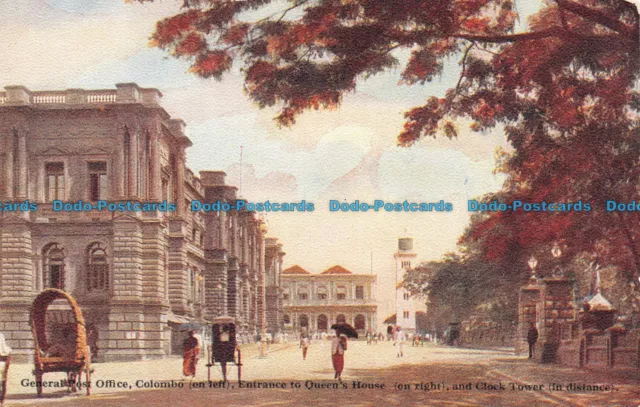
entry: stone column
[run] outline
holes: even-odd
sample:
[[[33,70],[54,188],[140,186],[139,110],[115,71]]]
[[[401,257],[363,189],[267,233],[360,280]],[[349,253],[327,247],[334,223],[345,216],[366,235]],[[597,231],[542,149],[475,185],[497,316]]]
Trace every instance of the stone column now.
[[[116,153],[114,156],[112,172],[112,180],[111,185],[114,199],[124,199],[126,187],[125,186],[125,167],[126,163],[124,161],[124,141],[126,137],[126,128],[116,139]]]
[[[231,265],[227,271],[227,311],[229,315],[234,318],[238,318],[238,277],[238,269]]]
[[[17,162],[18,166],[16,199],[21,200],[27,199],[27,161],[26,138],[26,134],[24,130],[20,130],[18,134]]]
[[[139,135],[137,130],[130,132],[129,158],[128,167],[127,194],[129,198],[137,197],[138,193],[137,189],[138,181],[138,175],[137,171],[138,167],[138,137]]]
[[[183,147],[180,147],[180,149],[177,153],[174,172],[177,178],[175,184],[176,190],[173,199],[176,205],[176,216],[184,216],[185,210],[185,204],[184,199],[185,195],[184,190],[185,168],[185,152]]]
[[[567,277],[549,277],[544,279],[544,285],[541,290],[540,299],[538,303],[537,314],[539,336],[536,346],[536,360],[544,363],[555,362],[560,341],[560,332],[561,326],[573,318],[573,295],[572,284]]]
[[[515,350],[516,354],[528,354],[527,333],[531,323],[537,324],[537,305],[540,299],[541,286],[535,278],[531,278],[528,284],[520,288],[518,307],[518,332],[515,345]]]
[[[153,202],[157,202],[161,200],[161,182],[160,167],[159,144],[159,129],[154,128],[150,136],[150,153],[149,162],[150,170],[149,168],[150,178],[150,200]]]
[[[220,249],[226,249],[228,253],[230,250],[228,243],[227,222],[227,213],[224,211],[220,211],[218,218],[218,228],[219,240],[218,242],[214,242],[214,246]]]
[[[13,152],[15,139],[11,130],[7,136],[5,146],[6,144],[5,179],[5,189],[4,194],[7,200],[12,200],[14,196],[14,156]]]

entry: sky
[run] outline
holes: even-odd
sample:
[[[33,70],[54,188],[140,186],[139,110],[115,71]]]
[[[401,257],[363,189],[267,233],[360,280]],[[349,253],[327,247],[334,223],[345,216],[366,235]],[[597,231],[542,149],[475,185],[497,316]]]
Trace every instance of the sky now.
[[[127,4],[120,0],[20,0],[0,0],[3,23],[0,27],[0,86],[23,85],[32,90],[87,89],[114,89],[116,83],[135,82],[142,87],[159,88],[163,94],[162,104],[172,117],[185,120],[193,146],[187,153],[187,165],[196,172],[202,170],[225,170],[229,184],[239,185],[242,171],[242,196],[251,202],[296,202],[303,200],[315,203],[316,211],[309,213],[267,214],[268,235],[279,238],[286,253],[285,268],[297,264],[311,272],[318,273],[338,263],[355,273],[374,273],[378,275],[379,320],[392,313],[395,281],[394,254],[399,236],[412,236],[419,261],[438,260],[444,253],[456,250],[456,243],[468,222],[467,200],[501,188],[504,178],[493,173],[496,148],[509,148],[502,132],[472,133],[460,122],[460,138],[453,140],[444,139],[424,140],[410,148],[396,147],[396,137],[403,125],[403,111],[422,104],[430,96],[440,96],[455,83],[460,69],[455,60],[449,62],[442,77],[424,86],[398,85],[401,67],[362,82],[354,93],[347,95],[339,110],[305,113],[291,129],[280,129],[273,120],[277,112],[271,109],[260,110],[242,93],[242,75],[235,69],[220,81],[200,79],[188,72],[189,64],[147,45],[156,21],[179,11],[180,1],[164,0],[149,4]],[[335,213],[328,210],[329,200],[371,202],[376,199],[392,202],[438,202],[442,200],[453,203],[454,211],[447,213]],[[517,1],[522,30],[526,25],[526,17],[540,7],[539,1]],[[240,161],[240,146],[243,150],[242,167]]]

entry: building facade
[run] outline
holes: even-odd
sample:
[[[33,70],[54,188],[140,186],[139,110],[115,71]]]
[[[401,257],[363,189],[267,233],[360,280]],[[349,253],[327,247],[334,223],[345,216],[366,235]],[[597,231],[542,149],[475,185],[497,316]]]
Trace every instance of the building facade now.
[[[5,204],[0,214],[0,329],[6,336],[18,359],[27,359],[34,348],[29,322],[29,308],[34,297],[45,287],[61,288],[76,298],[83,311],[88,328],[94,333],[92,346],[97,347],[99,360],[131,360],[163,357],[181,348],[180,324],[190,321],[206,322],[222,314],[236,318],[242,332],[252,333],[259,329],[260,283],[265,264],[264,226],[255,213],[228,211],[191,211],[191,201],[236,203],[236,188],[225,184],[225,173],[218,171],[202,171],[197,177],[186,165],[186,150],[192,143],[185,134],[185,122],[170,117],[160,104],[161,93],[156,89],[145,88],[130,83],[116,85],[116,89],[95,91],[78,89],[55,92],[33,92],[22,86],[7,87],[0,94],[0,202],[21,204],[11,210]],[[101,200],[113,205],[101,210],[84,210],[79,202],[97,205]],[[56,200],[77,205],[62,210],[55,205]],[[27,211],[24,203],[37,205],[37,210]]]
[[[280,332],[284,325],[283,320],[284,314],[282,290],[282,269],[285,253],[282,248],[282,244],[278,242],[277,238],[265,238],[265,284],[265,294],[264,299],[266,303],[266,312],[264,313],[265,321],[265,331],[274,334]]]
[[[401,327],[405,332],[412,333],[416,333],[416,309],[415,302],[408,291],[403,287],[404,275],[412,268],[412,264],[417,255],[413,250],[413,239],[408,237],[398,238],[398,249],[394,255],[395,261],[396,285],[396,325]]]
[[[296,265],[282,271],[282,283],[284,310],[284,326],[286,330],[296,332],[304,330],[309,332],[318,331],[328,331],[333,324],[340,321],[349,323],[362,333],[369,329],[377,332],[376,319],[377,306],[375,296],[377,275],[355,274],[341,266],[335,266],[328,269],[319,274],[313,274]]]

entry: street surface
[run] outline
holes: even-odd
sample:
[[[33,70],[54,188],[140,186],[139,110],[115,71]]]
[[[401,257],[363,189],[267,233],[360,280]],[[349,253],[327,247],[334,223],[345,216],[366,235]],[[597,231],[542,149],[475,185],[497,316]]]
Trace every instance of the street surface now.
[[[23,382],[35,379],[31,376],[32,365],[11,365],[6,406],[31,406],[45,404],[53,406],[193,406],[222,404],[228,406],[404,406],[640,406],[640,373],[636,371],[587,371],[551,365],[537,365],[506,351],[451,348],[444,346],[404,347],[404,358],[396,357],[397,349],[390,341],[368,346],[363,342],[350,342],[346,357],[342,383],[333,380],[329,343],[314,342],[310,347],[307,359],[303,361],[297,343],[271,346],[266,358],[259,358],[256,345],[243,346],[242,389],[238,383],[236,367],[230,368],[228,387],[222,387],[220,366],[212,368],[212,381],[208,383],[206,362],[200,359],[196,379],[184,379],[181,374],[182,359],[177,357],[154,361],[94,364],[92,395],[87,397],[84,391],[72,396],[63,389],[44,388],[44,398],[36,399],[34,387],[24,386]],[[151,390],[137,387],[172,380],[173,388]],[[45,381],[65,379],[63,374],[52,373],[44,376]]]

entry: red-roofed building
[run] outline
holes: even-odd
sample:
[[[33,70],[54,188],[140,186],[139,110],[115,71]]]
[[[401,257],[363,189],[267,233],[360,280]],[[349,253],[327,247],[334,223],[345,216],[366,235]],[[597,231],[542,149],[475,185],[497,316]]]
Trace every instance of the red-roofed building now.
[[[343,267],[339,265],[336,265],[322,272],[321,274],[352,274],[352,272]]]
[[[294,265],[294,266],[288,268],[283,271],[282,274],[312,274],[298,265]]]
[[[339,321],[346,321],[362,333],[369,329],[376,331],[376,318],[377,306],[375,298],[375,287],[377,276],[370,274],[355,274],[340,265],[336,265],[325,270],[318,274],[312,273],[295,264],[282,272],[282,281],[285,330],[297,332],[304,330],[308,332],[321,331],[328,331],[333,324]]]

